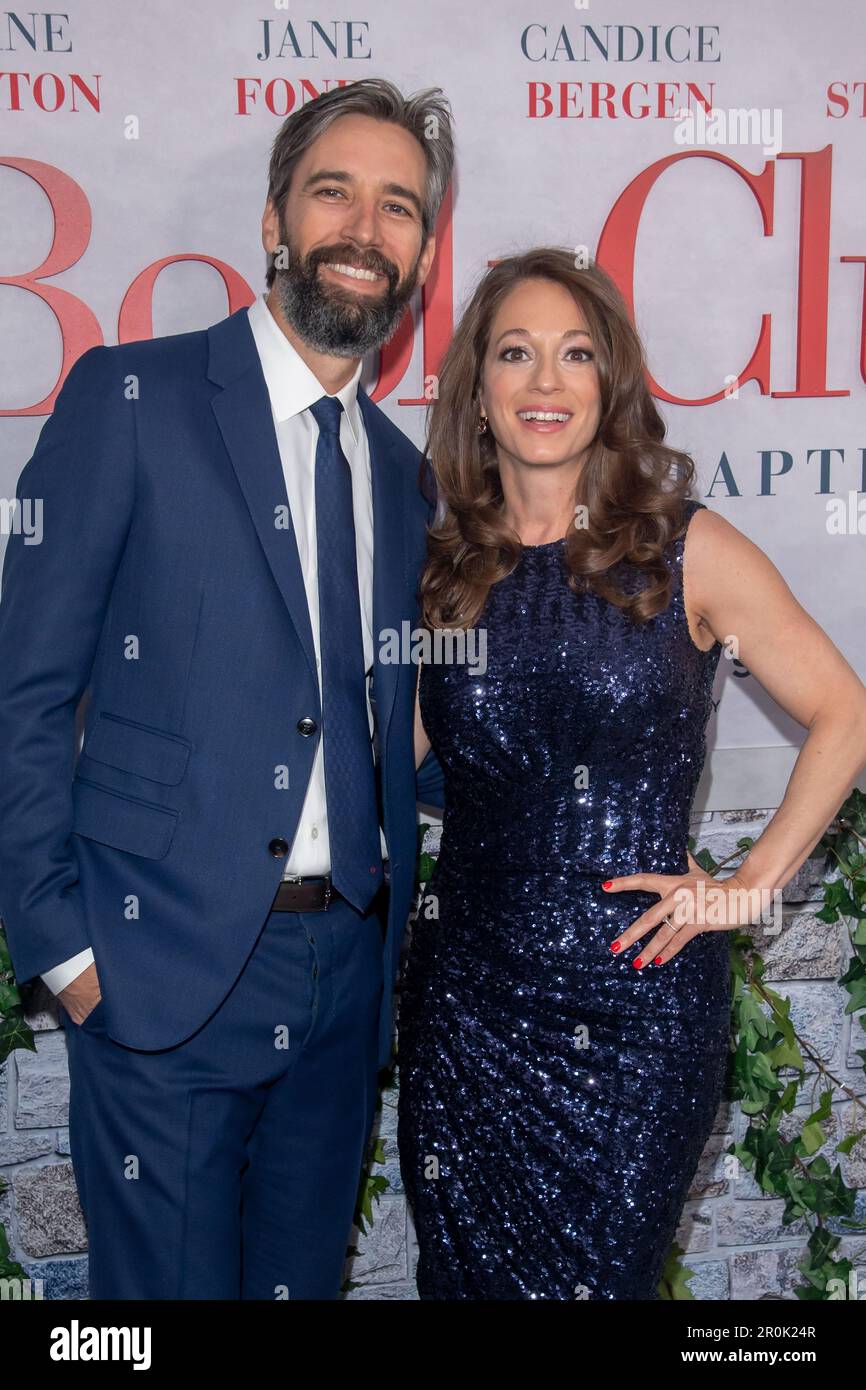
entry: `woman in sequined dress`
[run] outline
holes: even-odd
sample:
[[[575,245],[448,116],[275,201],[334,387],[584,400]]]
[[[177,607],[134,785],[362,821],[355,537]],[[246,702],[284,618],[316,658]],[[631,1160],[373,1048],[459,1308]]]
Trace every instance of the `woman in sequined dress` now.
[[[614,283],[595,266],[580,271],[565,251],[543,248],[496,264],[477,288],[444,361],[427,444],[440,502],[421,591],[427,627],[476,628],[475,662],[432,662],[421,667],[415,744],[419,764],[431,742],[446,777],[440,856],[412,932],[399,1006],[399,1149],[420,1247],[418,1294],[427,1299],[655,1299],[666,1256],[723,1093],[729,1049],[730,978],[726,929],[756,921],[770,894],[789,880],[817,842],[866,758],[866,692],[847,662],[798,603],[768,558],[724,519],[688,497],[693,461],[662,443],[665,428],[648,392],[642,348]],[[782,806],[736,874],[718,884],[687,853],[688,819],[705,755],[705,732],[723,642],[733,650],[783,707],[809,731]]]

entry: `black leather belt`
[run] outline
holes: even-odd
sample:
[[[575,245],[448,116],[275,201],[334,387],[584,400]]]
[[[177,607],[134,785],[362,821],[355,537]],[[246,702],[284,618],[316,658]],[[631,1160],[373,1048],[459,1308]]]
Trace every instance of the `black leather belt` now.
[[[301,876],[281,880],[271,907],[271,911],[293,911],[306,912],[326,910],[333,900],[341,896],[333,886],[329,875],[319,877]]]

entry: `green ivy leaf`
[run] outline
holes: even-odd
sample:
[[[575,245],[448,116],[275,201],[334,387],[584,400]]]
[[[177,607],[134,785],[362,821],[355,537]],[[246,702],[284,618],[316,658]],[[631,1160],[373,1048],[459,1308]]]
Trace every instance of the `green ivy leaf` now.
[[[849,1155],[852,1149],[866,1134],[866,1129],[861,1129],[851,1134],[839,1142],[834,1148],[834,1152]]]
[[[694,1296],[686,1281],[693,1276],[695,1271],[679,1264],[679,1259],[685,1252],[677,1242],[673,1242],[669,1250],[658,1287],[659,1299],[665,1301],[681,1301],[694,1300]]]

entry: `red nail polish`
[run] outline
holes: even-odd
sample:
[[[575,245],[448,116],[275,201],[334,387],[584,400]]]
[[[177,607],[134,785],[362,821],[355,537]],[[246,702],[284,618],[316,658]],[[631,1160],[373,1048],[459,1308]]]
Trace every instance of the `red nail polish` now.
[[[643,963],[641,958],[639,956],[633,963],[634,968],[640,968]]]
[[[621,942],[615,940],[610,946],[611,951],[615,953],[621,949]]]
[[[614,880],[606,880],[608,881],[603,881],[602,886],[605,889],[609,889],[613,881]]]
[[[657,966],[662,963],[662,959],[661,956],[657,956],[654,960],[653,964]]]

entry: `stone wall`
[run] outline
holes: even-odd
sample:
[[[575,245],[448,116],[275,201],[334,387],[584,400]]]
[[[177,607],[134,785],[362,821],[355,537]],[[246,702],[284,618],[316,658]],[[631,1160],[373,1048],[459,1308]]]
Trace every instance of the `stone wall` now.
[[[45,1299],[87,1297],[86,1234],[70,1162],[67,1125],[68,1079],[64,1036],[50,994],[41,986],[31,1002],[28,1020],[36,1035],[37,1052],[15,1051],[0,1072],[0,1174],[10,1186],[0,1200],[0,1220],[5,1224],[12,1254],[34,1280],[41,1280]],[[783,1201],[762,1195],[747,1171],[731,1172],[724,1151],[733,1138],[741,1138],[747,1124],[736,1106],[723,1104],[701,1160],[683,1216],[678,1238],[695,1273],[690,1285],[696,1298],[704,1300],[791,1298],[806,1237],[803,1223],[782,1227]],[[784,922],[781,934],[758,936],[759,950],[767,962],[769,982],[791,1000],[796,1030],[808,1038],[830,1069],[858,1096],[866,1096],[866,1077],[854,1050],[864,1045],[864,1032],[844,1010],[847,996],[837,983],[849,952],[845,925],[828,926],[816,919],[821,893],[816,867],[809,861],[784,891]],[[374,1224],[367,1236],[355,1235],[359,1253],[346,1268],[354,1285],[348,1298],[414,1300],[415,1241],[401,1183],[396,1143],[396,1092],[385,1093],[378,1127],[384,1142],[389,1191],[374,1209]],[[733,852],[740,835],[759,836],[771,811],[712,812],[692,824],[698,847],[706,846],[718,861]],[[866,1138],[847,1156],[833,1156],[831,1144],[865,1123],[849,1100],[834,1105],[835,1131],[826,1151],[829,1162],[841,1161],[845,1182],[859,1188],[858,1213],[866,1221]],[[866,1278],[866,1237],[845,1236],[843,1246]],[[806,1115],[816,1092],[816,1069],[810,1065],[796,1113]],[[428,834],[428,849],[435,853],[439,831]]]

